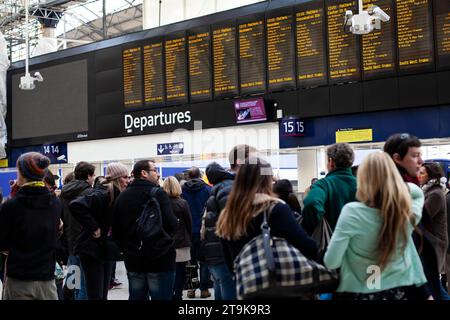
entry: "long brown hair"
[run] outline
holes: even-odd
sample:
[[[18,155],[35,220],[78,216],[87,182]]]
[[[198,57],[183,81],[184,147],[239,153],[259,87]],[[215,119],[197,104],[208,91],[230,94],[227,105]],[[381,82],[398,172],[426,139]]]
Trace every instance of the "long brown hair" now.
[[[254,204],[254,200],[257,193],[262,193],[273,197],[272,188],[272,170],[270,164],[259,158],[248,158],[241,166],[236,177],[233,187],[229,196],[225,207],[219,217],[217,224],[216,234],[220,237],[230,240],[237,240],[246,234],[247,227],[253,218],[259,213],[265,210],[270,206],[270,202]]]
[[[356,198],[371,208],[379,209],[383,221],[378,240],[377,252],[378,254],[378,266],[383,270],[397,249],[399,238],[402,246],[401,250],[404,251],[408,241],[407,226],[410,222],[415,227],[415,220],[411,210],[412,206],[408,188],[402,179],[393,161],[387,153],[383,152],[375,152],[368,155],[359,167],[357,181],[357,189]]]

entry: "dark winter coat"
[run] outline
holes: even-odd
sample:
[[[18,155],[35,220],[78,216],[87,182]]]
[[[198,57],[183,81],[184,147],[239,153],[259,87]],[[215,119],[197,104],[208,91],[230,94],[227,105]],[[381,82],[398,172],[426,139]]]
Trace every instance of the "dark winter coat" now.
[[[224,255],[222,245],[219,237],[215,234],[217,221],[221,211],[225,208],[226,202],[233,186],[235,175],[227,171],[215,162],[207,166],[206,173],[209,181],[214,185],[206,205],[206,214],[204,218],[205,224],[205,234],[202,243],[205,260],[209,265],[215,265],[224,262]]]
[[[64,211],[63,215],[64,229],[64,233],[67,240],[68,250],[70,255],[74,255],[74,249],[75,243],[77,239],[80,235],[82,231],[82,227],[74,217],[70,211],[69,206],[70,202],[80,196],[87,194],[92,188],[88,182],[84,180],[73,180],[67,184],[63,186],[60,197],[61,203],[62,201]]]
[[[438,266],[441,273],[445,273],[445,268],[446,256],[448,245],[447,214],[446,201],[444,193],[439,184],[431,186],[425,193],[425,201],[423,211],[423,215],[427,217],[429,222],[425,225],[424,235],[426,236],[433,246],[435,250]]]
[[[114,210],[114,224],[112,230],[113,239],[124,252],[124,260],[126,268],[128,272],[149,273],[165,272],[175,270],[175,263],[176,253],[174,247],[156,260],[149,261],[143,257],[141,253],[133,251],[134,246],[133,242],[135,238],[135,227],[136,221],[140,216],[149,198],[149,194],[153,188],[158,188],[155,197],[160,206],[162,219],[162,224],[163,228],[168,234],[173,236],[177,228],[177,219],[173,212],[167,193],[157,185],[149,181],[141,179],[136,179],[120,194],[115,203]]]
[[[192,220],[190,211],[188,203],[183,199],[177,197],[175,198],[169,198],[172,209],[174,214],[178,220],[178,226],[174,235],[174,245],[175,249],[190,247],[192,243],[191,235],[192,233]]]
[[[76,255],[87,255],[93,258],[104,260],[110,260],[115,258],[110,251],[109,241],[107,236],[112,224],[112,203],[110,193],[107,186],[103,185],[97,185],[87,194],[77,198],[69,203],[69,209],[73,216],[82,227],[82,232],[75,242],[74,251]],[[101,236],[97,239],[93,237],[94,232],[100,228]],[[121,192],[114,188],[114,199]]]
[[[193,179],[188,181],[183,185],[182,190],[182,198],[188,202],[190,209],[192,217],[192,232],[194,236],[199,236],[200,232],[202,215],[205,207],[206,202],[210,195],[211,187],[206,184],[202,179]]]
[[[54,279],[55,265],[55,254],[58,238],[58,232],[62,210],[62,206],[59,200],[56,196],[52,195],[46,187],[25,187],[19,189],[15,197],[8,200],[3,204],[0,213],[0,251],[9,251],[9,255],[7,261],[7,274],[12,278],[29,281],[49,281]]]

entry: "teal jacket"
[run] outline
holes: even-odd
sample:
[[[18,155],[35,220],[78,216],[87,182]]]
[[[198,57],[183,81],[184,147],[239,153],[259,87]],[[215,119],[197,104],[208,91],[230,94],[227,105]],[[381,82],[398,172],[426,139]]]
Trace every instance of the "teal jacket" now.
[[[302,211],[303,221],[303,226],[308,233],[311,235],[315,228],[322,217],[325,216],[332,230],[334,230],[342,208],[346,203],[355,201],[356,187],[356,180],[352,173],[350,168],[339,168],[332,171],[323,179],[318,180],[311,188],[303,203],[304,207]]]
[[[404,252],[401,236],[397,240],[397,249],[383,270],[377,269],[378,256],[377,251],[379,234],[383,221],[378,209],[371,208],[360,202],[353,202],[344,206],[324,257],[324,264],[331,269],[340,269],[340,282],[337,292],[372,293],[399,287],[415,285],[419,286],[427,282],[424,273],[421,261],[411,236],[407,236],[407,242]],[[415,217],[416,225],[421,220],[424,195],[421,189],[414,184],[408,183],[412,200],[412,213]],[[408,235],[412,234],[414,226],[409,223],[407,229]]]

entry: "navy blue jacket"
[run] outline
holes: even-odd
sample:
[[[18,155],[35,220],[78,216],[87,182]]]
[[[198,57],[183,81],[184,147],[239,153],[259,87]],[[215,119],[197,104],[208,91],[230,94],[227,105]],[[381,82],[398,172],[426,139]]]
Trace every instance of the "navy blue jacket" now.
[[[211,187],[206,184],[203,180],[199,179],[192,179],[184,184],[182,188],[182,198],[188,202],[192,217],[192,234],[199,237],[200,233],[202,215],[207,201],[210,195],[211,191]]]
[[[293,214],[289,206],[283,203],[278,203],[273,209],[269,217],[269,225],[271,229],[271,235],[274,236],[284,238],[295,247],[306,257],[310,259],[317,259],[317,246],[315,241],[308,236],[301,226],[297,223]],[[260,227],[263,221],[263,214],[260,214],[253,219],[247,229],[247,235],[237,240],[229,240],[221,239],[223,245],[225,261],[230,270],[234,270],[233,262],[245,244],[261,233],[261,229]]]

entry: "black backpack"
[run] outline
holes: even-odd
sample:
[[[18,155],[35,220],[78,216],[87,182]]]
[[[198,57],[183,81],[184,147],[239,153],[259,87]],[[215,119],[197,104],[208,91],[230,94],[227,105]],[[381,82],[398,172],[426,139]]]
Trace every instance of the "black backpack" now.
[[[149,260],[155,260],[168,252],[172,247],[173,249],[174,242],[173,238],[164,230],[162,223],[161,209],[159,203],[155,197],[158,188],[154,187],[150,192],[148,201],[146,203],[140,216],[136,221],[136,230],[135,234],[138,242],[138,253]]]

